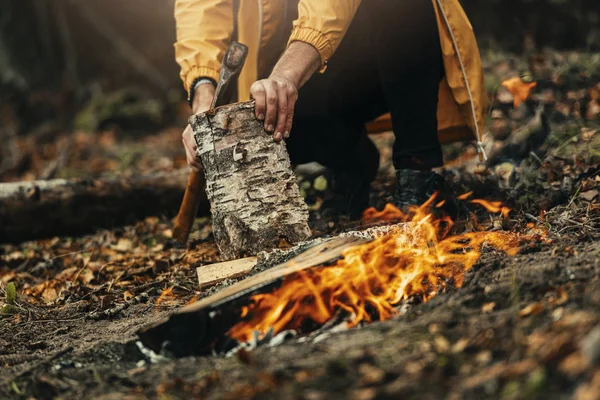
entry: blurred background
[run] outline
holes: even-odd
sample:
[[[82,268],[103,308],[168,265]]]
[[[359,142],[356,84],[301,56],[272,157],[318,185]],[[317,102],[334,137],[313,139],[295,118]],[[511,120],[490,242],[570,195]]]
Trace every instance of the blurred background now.
[[[186,166],[179,135],[189,113],[174,60],[173,47],[175,32],[173,12],[174,0],[3,0],[0,16],[0,142],[0,181],[99,176],[103,174],[132,174],[181,168]],[[597,61],[594,57],[600,49],[600,4],[596,0],[462,0],[476,32],[488,74],[488,85],[491,96],[503,79],[525,74],[537,79],[534,63],[550,62],[553,75],[559,74],[566,64],[583,70],[587,87],[598,81]],[[579,57],[573,62],[573,53]]]

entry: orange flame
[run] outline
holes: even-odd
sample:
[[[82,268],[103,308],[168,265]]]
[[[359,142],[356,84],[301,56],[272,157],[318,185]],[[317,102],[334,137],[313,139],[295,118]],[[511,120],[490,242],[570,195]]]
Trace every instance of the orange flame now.
[[[435,200],[434,196],[425,205],[411,210],[412,218],[403,224],[394,225],[388,234],[365,244],[346,249],[341,260],[332,265],[314,268],[287,276],[281,287],[270,293],[253,295],[248,306],[243,307],[241,314],[242,320],[228,332],[231,337],[241,341],[248,341],[255,330],[264,334],[271,326],[276,333],[286,329],[299,329],[303,331],[324,324],[341,310],[350,316],[349,326],[355,326],[360,323],[389,319],[397,312],[394,306],[407,298],[414,297],[427,301],[448,287],[460,287],[463,283],[464,275],[479,259],[482,245],[486,243],[511,255],[517,254],[517,235],[504,232],[474,232],[448,237],[447,220],[433,220],[433,215],[428,213],[429,205]],[[365,220],[406,218],[406,215],[389,203],[381,212],[371,208],[365,212]]]
[[[514,97],[514,107],[516,108],[524,101],[528,98],[532,89],[537,86],[537,82],[525,82],[519,77],[513,77],[502,82],[501,85],[508,89]]]
[[[155,305],[155,311],[158,311],[159,307],[164,303],[168,303],[172,300],[176,298],[176,296],[174,292],[174,288],[173,286],[163,290],[160,295],[157,299]]]
[[[494,213],[502,213],[503,218],[507,218],[511,210],[503,205],[502,202],[496,201],[498,202],[490,202],[485,200],[479,199],[472,199],[471,203],[480,205],[484,207],[488,211]]]

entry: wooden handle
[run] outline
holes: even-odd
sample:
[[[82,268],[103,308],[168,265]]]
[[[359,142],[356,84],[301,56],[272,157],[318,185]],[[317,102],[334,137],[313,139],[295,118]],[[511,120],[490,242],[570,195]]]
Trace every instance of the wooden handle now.
[[[175,217],[173,234],[174,238],[183,243],[187,242],[191,230],[201,201],[203,197],[203,188],[205,184],[204,172],[193,171],[190,175],[181,206],[177,216]]]

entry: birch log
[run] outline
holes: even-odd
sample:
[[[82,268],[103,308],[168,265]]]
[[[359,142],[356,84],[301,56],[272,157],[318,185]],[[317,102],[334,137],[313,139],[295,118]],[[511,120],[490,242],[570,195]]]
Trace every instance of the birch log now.
[[[292,171],[288,154],[284,142],[276,143],[254,116],[254,102],[243,102],[217,108],[214,113],[200,113],[189,118],[198,146],[197,153],[201,159],[206,177],[206,192],[211,205],[214,237],[224,259],[232,259],[255,255],[260,251],[276,247],[284,240],[290,243],[306,240],[311,234],[308,224],[308,208],[300,194],[295,176]]]

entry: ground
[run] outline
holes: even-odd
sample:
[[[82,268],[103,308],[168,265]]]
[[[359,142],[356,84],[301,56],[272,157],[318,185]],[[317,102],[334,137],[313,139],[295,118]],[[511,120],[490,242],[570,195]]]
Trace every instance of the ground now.
[[[5,306],[0,324],[0,360],[3,370],[0,391],[2,398],[99,398],[103,399],[272,398],[322,399],[337,398],[374,399],[398,398],[505,399],[566,398],[595,399],[600,397],[600,224],[597,115],[582,116],[582,103],[586,114],[597,101],[592,90],[600,80],[590,72],[581,102],[558,82],[552,95],[559,98],[552,107],[552,130],[543,156],[527,155],[519,164],[515,186],[479,190],[489,200],[504,200],[513,210],[506,219],[480,212],[481,229],[503,229],[521,235],[520,252],[512,257],[488,247],[457,289],[453,287],[424,303],[408,299],[391,320],[347,329],[343,325],[284,342],[277,347],[264,346],[229,357],[211,355],[151,361],[136,345],[138,329],[170,314],[175,308],[207,295],[229,283],[202,291],[197,288],[195,268],[218,260],[208,218],[199,219],[191,247],[185,250],[173,243],[170,219],[159,215],[130,226],[100,231],[86,236],[52,238],[0,247],[0,280]],[[172,168],[182,161],[182,155],[151,158],[139,149],[126,152],[112,134],[104,132],[97,169],[132,172],[147,168]],[[495,96],[499,83],[526,62],[515,56],[486,55],[486,65],[493,104],[501,103]],[[390,135],[375,138],[383,152],[382,170],[374,188],[373,205],[382,206],[391,185],[388,147]],[[517,129],[525,123],[546,92],[535,92],[527,108],[506,109],[494,117]],[[319,219],[318,211],[312,211],[312,224],[318,234],[334,233],[349,228],[347,224]],[[83,159],[74,156],[54,175],[73,175]],[[141,144],[173,140],[179,147],[174,128]],[[572,56],[553,54],[562,74],[574,62]],[[43,154],[30,159],[30,174],[43,164]],[[479,179],[486,174],[471,174],[480,186],[497,184],[497,180]],[[463,191],[475,181],[458,178],[455,186]],[[80,134],[71,146],[83,146],[90,134]],[[303,189],[318,202],[319,191],[308,185]],[[17,298],[11,300],[9,281],[15,283]],[[120,147],[121,157],[104,157]],[[581,84],[581,75],[566,75]],[[162,146],[166,154],[176,147]],[[113,166],[104,165],[99,160],[109,160]]]

